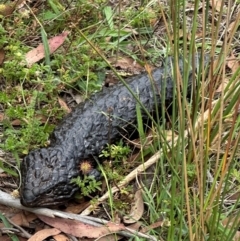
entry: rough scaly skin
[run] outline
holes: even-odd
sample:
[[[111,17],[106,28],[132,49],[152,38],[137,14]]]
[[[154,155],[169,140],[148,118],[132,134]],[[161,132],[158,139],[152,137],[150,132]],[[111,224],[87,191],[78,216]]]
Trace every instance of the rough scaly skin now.
[[[104,88],[101,92],[97,93],[83,103],[77,106],[75,110],[67,116],[59,126],[55,130],[50,140],[52,144],[47,148],[43,148],[31,151],[24,159],[21,165],[22,182],[21,191],[21,203],[26,206],[46,206],[60,204],[71,198],[78,189],[76,185],[71,183],[71,179],[79,175],[79,163],[84,160],[89,159],[94,160],[92,156],[98,156],[109,141],[110,138],[112,144],[117,140],[121,139],[121,135],[125,135],[132,132],[136,123],[136,101],[124,85],[120,83],[112,87]],[[173,98],[172,59],[168,58],[164,67],[158,68],[152,72],[152,80],[155,80],[153,85],[147,73],[135,76],[127,80],[129,86],[134,93],[136,93],[144,107],[151,112],[155,110],[154,94],[159,106],[161,106],[161,91],[165,86],[165,103],[171,103]],[[147,114],[142,112],[143,123],[147,121]],[[191,84],[191,73],[189,76],[189,87]],[[179,63],[182,72],[182,63],[181,59]]]

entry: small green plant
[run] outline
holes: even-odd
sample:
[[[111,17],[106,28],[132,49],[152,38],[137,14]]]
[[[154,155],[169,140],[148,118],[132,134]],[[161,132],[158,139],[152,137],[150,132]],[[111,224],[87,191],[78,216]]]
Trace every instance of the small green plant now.
[[[120,171],[120,168],[116,168],[116,171],[115,168],[112,167],[112,165],[104,165],[104,173],[106,174],[108,181],[112,181],[117,182],[122,180],[124,176],[123,175],[124,171],[122,168]]]
[[[90,176],[84,175],[82,179],[79,175],[77,178],[73,178],[71,181],[71,183],[75,183],[79,186],[80,190],[80,193],[84,196],[88,196],[92,193],[97,191],[98,189],[99,191],[101,190],[101,186],[102,182],[101,181],[97,181],[94,177]]]
[[[56,118],[61,118],[59,108],[52,108],[53,104],[43,106],[41,110],[35,110],[35,106],[39,104],[42,101],[46,101],[46,94],[36,91],[25,91],[20,87],[18,88],[11,88],[11,92],[7,93],[0,94],[0,102],[6,106],[5,111],[5,115],[6,117],[3,122],[3,126],[5,127],[4,138],[4,142],[0,144],[0,147],[7,151],[15,151],[20,154],[27,154],[29,150],[40,145],[45,145],[48,138],[54,127],[54,124],[48,123],[47,119],[55,112],[57,114],[54,118],[58,117]],[[23,105],[18,104],[19,98],[26,100],[31,93],[31,100],[29,102],[27,107]],[[51,108],[51,112],[49,112],[49,107]],[[16,127],[21,126],[21,129]],[[43,123],[43,119],[44,121],[44,126]],[[19,91],[21,94],[20,96]]]
[[[123,146],[123,142],[121,140],[117,145],[113,144],[111,145],[107,145],[107,148],[101,152],[103,153],[98,157],[101,157],[110,158],[117,162],[121,161],[121,162],[126,160],[128,155],[131,151],[132,150],[128,147],[130,146]]]

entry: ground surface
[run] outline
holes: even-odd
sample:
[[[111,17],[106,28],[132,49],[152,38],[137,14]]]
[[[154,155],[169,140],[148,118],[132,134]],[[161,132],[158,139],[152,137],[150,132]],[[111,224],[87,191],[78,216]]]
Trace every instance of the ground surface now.
[[[219,76],[224,76],[226,83],[230,83],[234,75],[239,76],[239,57],[240,47],[239,18],[240,11],[239,2],[215,1],[211,2],[208,12],[204,12],[202,2],[196,9],[193,1],[187,1],[184,9],[182,4],[176,9],[166,1],[136,1],[132,3],[128,1],[37,1],[7,1],[0,5],[1,22],[0,31],[0,90],[1,149],[0,156],[0,190],[9,193],[17,189],[20,181],[17,170],[22,158],[31,150],[41,146],[47,146],[49,136],[55,127],[68,112],[92,93],[100,90],[103,85],[111,85],[119,81],[119,75],[125,77],[138,74],[144,71],[160,66],[166,56],[174,56],[177,47],[180,56],[187,48],[190,52],[194,23],[196,23],[196,33],[193,41],[197,50],[204,49],[207,54],[213,51],[213,57],[224,56],[228,60],[220,64]],[[191,240],[189,215],[200,223],[205,222],[196,218],[201,215],[201,202],[206,204],[206,223],[212,222],[208,212],[216,207],[215,203],[222,202],[222,206],[217,212],[222,223],[227,223],[229,217],[236,217],[237,207],[233,207],[239,198],[238,186],[240,181],[239,171],[239,101],[232,102],[230,97],[224,103],[223,109],[233,105],[234,107],[221,118],[220,112],[215,114],[216,120],[210,129],[214,131],[214,126],[221,131],[211,139],[210,145],[206,145],[207,139],[201,139],[201,131],[196,142],[195,158],[188,158],[194,161],[188,163],[187,170],[190,202],[189,206],[182,191],[186,188],[183,183],[184,177],[180,175],[183,168],[183,161],[177,162],[169,161],[179,149],[166,154],[161,160],[164,165],[160,167],[160,171],[154,174],[158,167],[153,167],[148,171],[149,175],[145,182],[148,190],[144,190],[143,200],[136,181],[122,188],[116,188],[113,202],[104,201],[102,206],[96,206],[96,196],[79,200],[79,205],[75,201],[67,205],[65,212],[81,213],[88,206],[91,200],[93,216],[121,223],[120,228],[108,223],[110,232],[125,230],[125,225],[144,234],[150,234],[157,239],[164,240],[173,228],[172,240],[180,235],[185,240]],[[15,233],[19,240],[27,240],[27,233],[36,235],[37,240],[44,240],[49,236],[57,240],[72,240],[65,233],[82,240],[82,238],[95,239],[108,234],[105,228],[99,229],[70,221],[45,218],[4,206],[0,206],[0,213],[8,217],[13,224],[24,227],[25,231],[19,229],[21,234]],[[155,147],[146,153],[139,152],[142,140],[137,140],[131,144],[132,155],[123,155],[125,159],[123,163],[114,167],[108,164],[104,167],[113,186],[134,170],[142,162],[133,162],[142,154],[147,161],[160,147]],[[207,92],[205,109],[201,112],[200,104],[198,113],[203,113],[214,103],[210,92],[220,96],[227,85],[220,85],[221,79],[215,76],[206,86]],[[219,191],[224,198],[217,201],[211,188],[217,183],[216,191],[224,180],[225,188],[229,190],[225,196]],[[174,124],[169,122],[163,127],[171,131],[166,133],[166,138],[173,136]],[[239,81],[233,81],[235,91],[230,92],[232,97],[239,94]],[[217,240],[222,234],[219,230],[228,226],[224,225],[214,231],[215,238],[209,240]],[[202,193],[198,180],[207,179],[205,189]],[[98,197],[108,190],[108,186],[101,186],[101,191],[97,192]],[[0,240],[14,240],[13,236],[9,236],[4,233]],[[45,42],[45,47],[49,39],[49,51],[45,50],[38,45]],[[229,179],[219,173],[229,169]],[[203,230],[211,238],[211,227]],[[200,164],[203,159],[208,160],[205,166]],[[204,159],[201,150],[206,150],[207,154]],[[63,232],[50,229],[50,225]],[[218,126],[219,120],[224,119],[222,125]],[[82,230],[90,228],[87,235]],[[109,61],[109,65],[103,60],[103,56]],[[202,177],[196,170],[204,172]],[[170,188],[177,182],[175,190]],[[130,219],[141,220],[141,224]],[[154,127],[149,140],[155,133]],[[110,65],[115,68],[117,72],[112,71]],[[226,152],[225,163],[222,158]],[[125,213],[130,213],[132,217],[128,217]],[[40,230],[45,230],[45,234],[41,234]],[[1,230],[6,225],[1,223]],[[79,234],[73,231],[80,229]],[[205,21],[203,13],[207,14]],[[183,210],[181,217],[179,210]],[[176,223],[176,230],[172,224]],[[203,201],[203,196],[208,197]],[[237,241],[237,233],[234,237]],[[226,238],[220,240],[232,240]],[[178,136],[180,131],[175,132]],[[125,236],[126,241],[130,238]],[[191,149],[189,144],[187,150]],[[218,169],[222,164],[223,168]]]

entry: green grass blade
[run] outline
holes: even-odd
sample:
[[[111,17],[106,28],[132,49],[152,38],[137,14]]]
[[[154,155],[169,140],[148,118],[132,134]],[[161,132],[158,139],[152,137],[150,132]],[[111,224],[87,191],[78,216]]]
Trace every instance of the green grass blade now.
[[[106,17],[107,22],[110,29],[113,30],[114,27],[113,18],[114,15],[111,7],[109,6],[105,6],[103,10]]]
[[[3,214],[0,212],[0,219],[1,219],[3,223],[6,228],[12,228],[12,226]],[[12,241],[19,241],[18,237],[14,234],[8,234]]]
[[[51,65],[50,58],[50,51],[48,42],[47,35],[43,27],[41,27],[41,35],[43,43],[44,48],[45,58],[46,65],[50,66]]]
[[[136,106],[137,122],[137,130],[138,130],[141,143],[144,144],[146,138],[144,129],[144,125],[142,120],[142,116],[140,104],[139,106],[138,102]]]

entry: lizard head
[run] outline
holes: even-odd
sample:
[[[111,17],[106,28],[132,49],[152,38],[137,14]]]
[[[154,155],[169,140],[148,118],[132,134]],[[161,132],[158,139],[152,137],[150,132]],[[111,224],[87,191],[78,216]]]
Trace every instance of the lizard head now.
[[[22,182],[20,196],[21,194],[21,203],[25,206],[31,207],[42,206],[46,206],[57,205],[62,203],[72,197],[78,188],[75,184],[71,183],[71,179],[77,176],[79,173],[78,167],[76,165],[76,160],[68,155],[69,156],[63,155],[61,148],[53,147],[43,148],[35,150],[31,152],[26,156],[21,164],[21,168]]]

